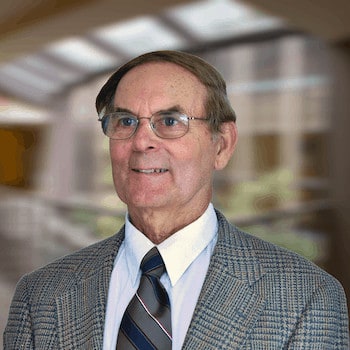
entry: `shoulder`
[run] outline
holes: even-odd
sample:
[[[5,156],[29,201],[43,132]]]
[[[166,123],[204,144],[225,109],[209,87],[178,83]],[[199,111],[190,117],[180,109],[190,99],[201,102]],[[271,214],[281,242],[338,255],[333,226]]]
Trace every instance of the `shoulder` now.
[[[311,310],[317,310],[320,320],[335,318],[345,326],[347,322],[347,307],[344,289],[338,280],[312,262],[295,253],[260,239],[242,231],[228,222],[222,214],[218,213],[219,227],[218,240],[212,259],[216,261],[212,266],[217,269],[225,267],[235,279],[246,285],[266,301],[266,308],[272,312],[277,312],[288,317],[292,315],[295,322],[304,315],[310,324],[316,322]]]
[[[218,243],[222,251],[226,252],[227,258],[227,263],[232,264],[236,272],[241,270],[246,271],[252,270],[259,271],[259,275],[263,276],[268,279],[273,279],[278,283],[285,279],[285,284],[304,284],[311,288],[324,283],[329,283],[337,288],[341,288],[339,282],[332,276],[312,262],[301,256],[293,252],[261,239],[241,230],[227,221],[225,217],[219,212],[217,212],[219,227],[219,236]]]
[[[120,232],[113,236],[58,259],[22,277],[16,288],[16,294],[20,299],[25,296],[39,296],[43,298],[49,295],[53,297],[73,287],[81,281],[87,279],[91,276],[97,273],[103,268],[108,267],[112,270],[113,263],[119,247],[124,238],[124,231],[123,228]]]
[[[303,348],[307,344],[311,344],[321,347],[327,344],[332,347],[345,348],[347,343],[348,325],[347,305],[344,291],[340,283],[332,276],[311,262],[295,253],[260,239],[244,232],[228,222],[222,214],[217,212],[219,226],[217,243],[213,254],[209,272],[211,284],[215,278],[221,278],[221,284],[224,291],[222,301],[227,306],[230,302],[239,300],[243,303],[247,295],[253,295],[265,304],[256,317],[255,325],[250,334],[251,344],[266,346],[271,345],[271,340],[267,334],[274,334],[276,340],[281,348],[289,345]],[[261,334],[266,335],[265,344]]]

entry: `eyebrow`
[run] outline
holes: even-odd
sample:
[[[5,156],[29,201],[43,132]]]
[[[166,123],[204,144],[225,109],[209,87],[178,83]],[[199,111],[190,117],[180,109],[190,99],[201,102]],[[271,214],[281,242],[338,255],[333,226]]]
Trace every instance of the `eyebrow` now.
[[[133,114],[132,111],[131,111],[128,109],[119,107],[115,107],[113,111],[114,113],[117,112],[122,112],[126,113]]]
[[[180,105],[175,105],[169,108],[159,110],[153,113],[154,114],[158,113],[171,112],[176,112],[185,113],[183,109]],[[119,107],[115,107],[113,112],[122,112],[134,115],[134,116],[139,117],[135,114],[130,110],[126,108]]]

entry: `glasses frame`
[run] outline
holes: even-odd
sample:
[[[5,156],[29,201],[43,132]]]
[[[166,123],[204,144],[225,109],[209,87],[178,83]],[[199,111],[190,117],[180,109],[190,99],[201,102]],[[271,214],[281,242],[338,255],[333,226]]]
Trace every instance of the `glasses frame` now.
[[[134,117],[137,122],[135,129],[133,131],[130,136],[123,138],[114,138],[107,135],[105,131],[108,128],[104,127],[104,123],[105,123],[107,118],[114,114],[120,113],[118,112],[112,112],[98,117],[98,121],[102,122],[101,123],[101,126],[104,134],[111,139],[116,140],[126,140],[131,138],[136,132],[137,131],[140,124],[140,120],[145,119],[149,120],[149,125],[151,129],[157,137],[164,139],[173,139],[180,138],[187,134],[189,130],[189,121],[192,120],[209,121],[209,118],[204,118],[198,117],[188,116],[185,114],[180,112],[176,112],[179,114],[183,117],[188,121],[187,128],[184,134],[180,135],[181,136],[170,137],[166,137],[159,135],[156,128],[155,129],[155,125],[152,121],[153,117],[159,113],[160,112],[158,112],[154,114],[149,117],[139,117],[129,113],[131,117]]]

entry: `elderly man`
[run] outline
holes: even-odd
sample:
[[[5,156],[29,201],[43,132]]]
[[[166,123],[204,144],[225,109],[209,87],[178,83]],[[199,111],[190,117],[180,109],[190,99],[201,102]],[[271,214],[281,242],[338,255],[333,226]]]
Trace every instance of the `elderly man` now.
[[[145,54],[130,61],[111,76],[98,95],[96,105],[103,131],[110,139],[110,152],[114,182],[117,194],[128,208],[125,226],[114,236],[55,262],[22,278],[17,287],[4,336],[5,349],[287,349],[348,349],[348,322],[346,301],[342,288],[334,278],[299,256],[253,237],[233,226],[211,205],[213,173],[225,167],[233,153],[237,138],[235,115],[227,99],[225,82],[214,68],[197,57],[180,52],[162,51]]]

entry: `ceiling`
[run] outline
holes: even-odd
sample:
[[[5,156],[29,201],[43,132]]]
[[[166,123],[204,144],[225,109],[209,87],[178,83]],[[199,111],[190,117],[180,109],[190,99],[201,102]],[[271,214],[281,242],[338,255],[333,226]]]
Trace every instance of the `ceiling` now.
[[[223,0],[209,0],[192,2],[176,1],[149,1],[145,9],[145,2],[136,2],[141,6],[132,7],[119,4],[115,1],[74,1],[68,6],[69,1],[63,1],[57,9],[54,1],[48,1],[44,7],[42,1],[32,1],[30,5],[18,0],[12,0],[1,11],[1,21],[0,52],[2,52],[0,63],[0,93],[38,105],[49,105],[53,97],[75,85],[115,68],[127,59],[145,52],[160,49],[179,49],[186,50],[211,44],[223,40],[261,32],[283,29],[283,22],[271,16],[267,16],[237,1]]]
[[[349,0],[312,0],[297,2],[290,0],[248,0],[243,2],[236,0],[207,0],[197,1],[175,0],[131,0],[122,2],[113,0],[32,0],[30,2],[21,0],[3,0],[0,15],[0,94],[39,106],[48,106],[53,98],[72,87],[105,72],[113,69],[124,61],[143,52],[160,49],[174,49],[191,50],[195,48],[206,47],[222,41],[281,31],[292,25],[306,30],[331,41],[340,41],[350,37],[350,23],[349,19],[350,5]],[[289,24],[281,18],[288,18]]]
[[[350,0],[272,0],[244,0],[244,3],[252,5],[257,8],[278,17],[283,18],[294,27],[299,28],[306,32],[310,33],[332,43],[348,43],[350,40]]]

